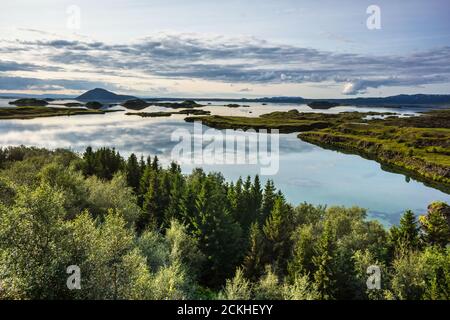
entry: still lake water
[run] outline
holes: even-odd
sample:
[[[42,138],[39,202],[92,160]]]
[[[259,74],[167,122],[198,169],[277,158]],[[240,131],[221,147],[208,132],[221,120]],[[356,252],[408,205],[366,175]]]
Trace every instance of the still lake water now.
[[[340,205],[350,206],[355,205],[369,209],[369,217],[377,219],[386,225],[397,223],[404,209],[410,209],[419,214],[424,213],[428,204],[436,199],[450,203],[450,195],[429,187],[412,179],[408,181],[404,175],[383,171],[378,163],[357,156],[324,149],[302,141],[293,134],[281,134],[279,142],[280,150],[279,171],[273,176],[261,176],[261,180],[273,179],[277,187],[281,189],[291,203],[296,204],[306,201],[315,204]],[[101,115],[88,115],[34,119],[30,120],[0,120],[0,146],[21,145],[55,148],[68,148],[81,153],[88,145],[95,148],[104,146],[115,147],[122,155],[127,156],[133,152],[139,155],[157,155],[165,165],[171,161],[171,151],[178,141],[172,141],[171,137],[174,131],[181,128],[193,133],[193,124],[184,122],[182,115],[160,118],[143,118],[135,116],[126,116],[123,111]],[[312,110],[305,105],[287,105],[248,103],[249,108],[231,108],[220,106],[221,102],[211,102],[212,105],[202,108],[215,114],[226,115],[257,116],[271,111],[297,109],[304,112],[322,112],[333,113],[345,111],[386,111],[411,114],[419,110],[403,109],[340,107],[324,110]],[[240,176],[260,174],[260,165],[200,165],[207,171],[221,171],[227,180],[235,180]],[[189,173],[196,165],[182,164],[183,171]],[[150,106],[145,112],[168,110],[161,107]],[[0,99],[0,106],[8,106],[8,100]],[[203,130],[219,131],[203,126]]]

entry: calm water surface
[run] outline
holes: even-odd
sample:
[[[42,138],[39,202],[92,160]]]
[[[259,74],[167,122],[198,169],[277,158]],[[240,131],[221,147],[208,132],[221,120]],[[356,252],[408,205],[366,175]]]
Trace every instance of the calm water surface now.
[[[284,193],[289,201],[295,204],[305,201],[309,203],[346,206],[357,205],[368,209],[369,217],[377,219],[387,225],[397,222],[404,209],[410,209],[418,213],[424,213],[428,204],[435,200],[450,202],[450,195],[429,187],[412,179],[408,181],[404,175],[383,171],[378,163],[360,157],[323,149],[298,139],[295,134],[285,134],[280,136],[280,168],[277,174],[272,176],[261,176],[261,180],[273,179],[275,183]],[[87,146],[98,147],[107,146],[116,148],[125,156],[133,152],[139,155],[157,155],[165,164],[170,162],[172,149],[178,142],[170,140],[172,133],[181,127],[193,133],[193,124],[184,122],[184,116],[176,115],[165,118],[143,118],[135,116],[126,116],[123,111],[104,115],[92,115],[46,118],[27,120],[0,120],[0,146],[21,145],[45,147],[50,149],[63,147],[82,152]],[[324,110],[313,110],[305,105],[285,105],[249,103],[249,108],[228,108],[220,105],[227,103],[212,102],[205,109],[217,114],[226,115],[255,116],[277,110],[287,111],[294,108],[304,112],[318,112],[335,113],[345,111],[384,111],[412,114],[420,110],[404,109],[340,107]],[[201,165],[207,171],[220,171],[228,180],[234,180],[241,176],[259,174],[261,168],[257,165]],[[187,173],[195,166],[191,164],[182,164],[183,171]],[[144,111],[161,111],[165,108],[151,106]],[[0,98],[0,106],[8,106],[8,100]],[[203,130],[210,129],[203,126]]]

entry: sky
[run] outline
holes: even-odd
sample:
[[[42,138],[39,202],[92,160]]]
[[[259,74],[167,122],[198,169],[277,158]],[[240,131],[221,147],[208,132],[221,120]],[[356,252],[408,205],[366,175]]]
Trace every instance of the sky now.
[[[58,94],[77,95],[92,88],[101,87],[121,93],[147,97],[239,97],[300,96],[310,98],[331,98],[423,93],[450,94],[450,2],[446,0],[399,0],[395,1],[373,0],[310,1],[278,0],[217,1],[213,0],[125,0],[94,1],[80,0],[63,1],[51,0],[17,0],[0,2],[0,94],[24,93],[33,94]]]

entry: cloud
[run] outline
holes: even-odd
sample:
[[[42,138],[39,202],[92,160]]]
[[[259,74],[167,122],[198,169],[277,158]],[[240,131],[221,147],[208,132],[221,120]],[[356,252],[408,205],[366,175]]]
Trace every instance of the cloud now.
[[[444,83],[449,81],[449,78],[441,75],[437,75],[435,76],[430,76],[406,78],[401,78],[391,77],[378,79],[368,80],[354,80],[350,82],[345,83],[342,93],[348,95],[352,95],[360,93],[364,93],[370,88],[378,88],[384,86],[419,86],[427,84],[440,83]]]
[[[2,76],[0,73],[0,90],[34,90],[51,91],[64,89],[80,91],[89,90],[95,87],[100,87],[107,88],[111,90],[117,89],[117,86],[108,83],[95,81],[83,80],[54,79],[44,79],[24,77],[8,76]]]
[[[170,79],[197,79],[209,81],[250,84],[291,83],[308,83],[328,85],[332,83],[342,84],[343,93],[351,95],[365,92],[369,89],[384,86],[417,86],[433,83],[450,83],[450,47],[444,47],[403,56],[389,55],[380,56],[333,52],[289,45],[277,44],[251,37],[230,38],[219,36],[207,36],[195,34],[175,34],[159,33],[131,43],[116,44],[94,41],[58,39],[8,42],[0,46],[2,52],[11,53],[18,52],[29,57],[29,61],[43,61],[48,65],[60,68],[82,69],[88,72],[103,75],[120,74],[124,72],[133,72],[137,75]],[[26,66],[27,61],[23,61],[23,67],[32,70],[33,66]],[[10,64],[9,68],[21,68],[20,64],[16,66]],[[2,66],[6,72],[8,66]],[[52,86],[58,83],[47,83]],[[44,57],[40,52],[46,52]],[[42,60],[32,58],[37,57]]]
[[[38,66],[32,64],[26,63],[19,63],[12,61],[6,61],[0,60],[0,72],[9,71],[13,71],[34,70],[38,69]]]

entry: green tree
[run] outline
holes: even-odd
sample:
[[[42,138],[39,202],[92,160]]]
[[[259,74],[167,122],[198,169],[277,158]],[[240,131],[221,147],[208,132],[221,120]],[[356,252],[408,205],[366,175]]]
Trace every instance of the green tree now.
[[[2,295],[6,298],[35,299],[54,299],[67,297],[67,289],[65,288],[66,278],[65,270],[69,264],[67,250],[67,228],[64,222],[66,214],[64,207],[65,200],[62,193],[45,184],[33,190],[21,188],[18,193],[16,203],[12,208],[8,209],[3,206],[0,207],[0,281],[2,285]]]
[[[126,221],[128,225],[132,226],[141,218],[143,214],[137,203],[137,199],[132,190],[127,184],[126,179],[123,174],[118,173],[109,181],[104,181],[100,180],[96,177],[91,177],[87,179],[86,183],[88,191],[87,207],[93,216],[103,218],[108,212],[111,209],[116,212],[121,214]]]
[[[420,216],[419,220],[421,224],[421,227],[424,233],[424,238],[426,242],[432,245],[436,245],[444,247],[450,242],[450,228],[449,224],[450,218],[450,209],[448,205],[444,203],[440,202],[435,202],[428,207],[428,213],[424,216]]]
[[[283,288],[280,283],[277,275],[272,271],[270,267],[268,267],[265,274],[259,279],[254,288],[254,299],[259,300],[283,300]]]
[[[158,172],[152,169],[148,178],[148,188],[143,197],[143,214],[138,222],[138,226],[139,230],[143,230],[148,227],[154,228],[160,227],[163,217],[161,213],[163,209],[161,206],[160,189],[160,183],[159,176]]]
[[[314,274],[314,278],[319,294],[320,299],[333,299],[334,280],[333,267],[333,262],[335,247],[335,243],[333,231],[329,222],[327,220],[324,225],[322,233],[316,248],[316,253],[313,260],[316,270]]]
[[[220,297],[221,299],[230,300],[249,300],[252,294],[252,290],[251,283],[245,278],[242,270],[237,268],[235,275],[231,280],[227,280],[223,292],[221,292]]]
[[[192,232],[198,241],[200,248],[206,257],[201,279],[203,283],[214,287],[222,284],[224,280],[231,275],[237,263],[245,253],[240,251],[241,237],[242,232],[239,226],[232,218],[230,214],[230,207],[226,195],[226,188],[221,175],[217,174],[209,174],[202,183],[201,189],[197,195],[195,202],[195,209],[191,216],[190,221]]]
[[[291,246],[292,219],[292,208],[286,204],[283,198],[277,196],[272,211],[266,220],[265,224],[263,226],[263,232],[266,241],[264,247],[265,251],[264,256],[264,263],[271,263],[274,271],[281,276],[286,271],[287,265],[287,260],[290,252]]]
[[[252,281],[256,281],[261,275],[263,270],[262,259],[263,251],[264,239],[259,226],[257,222],[255,222],[250,226],[249,241],[249,249],[244,259],[243,266],[243,271],[245,276]]]
[[[419,232],[420,228],[417,223],[416,218],[413,212],[408,209],[401,218],[399,227],[393,226],[390,230],[390,240],[397,248],[401,247],[405,247],[409,249],[415,249],[419,247]]]
[[[262,210],[261,215],[260,224],[264,223],[266,219],[270,214],[273,208],[275,202],[276,196],[276,189],[272,180],[268,180],[265,185],[263,196]]]
[[[136,156],[133,152],[128,159],[126,165],[126,177],[128,185],[128,186],[132,187],[135,193],[137,194],[139,190],[141,175],[141,170]]]

